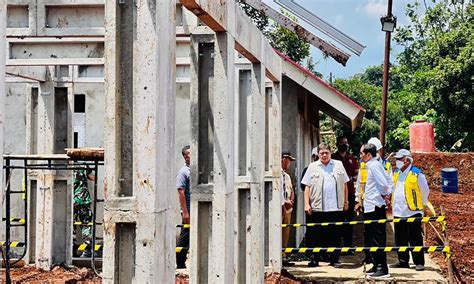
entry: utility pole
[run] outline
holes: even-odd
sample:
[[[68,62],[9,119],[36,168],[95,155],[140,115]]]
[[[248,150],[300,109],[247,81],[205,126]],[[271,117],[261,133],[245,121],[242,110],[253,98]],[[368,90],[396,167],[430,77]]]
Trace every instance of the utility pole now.
[[[386,128],[387,100],[388,96],[388,87],[390,60],[390,53],[391,33],[395,29],[396,23],[396,17],[393,17],[392,12],[392,8],[393,0],[388,0],[388,4],[387,15],[381,18],[382,30],[386,32],[385,39],[385,47],[384,58],[383,75],[382,98],[381,114],[380,133],[380,138],[381,142],[385,147],[386,140],[385,138]],[[384,148],[381,150],[384,151]]]

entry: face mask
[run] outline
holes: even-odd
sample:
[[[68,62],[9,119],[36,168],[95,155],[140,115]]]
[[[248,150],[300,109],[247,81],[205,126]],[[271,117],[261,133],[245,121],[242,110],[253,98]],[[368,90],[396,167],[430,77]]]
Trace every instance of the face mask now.
[[[348,150],[349,146],[348,144],[340,144],[342,145],[337,145],[339,151],[344,152],[346,152]]]
[[[396,166],[399,170],[400,169],[404,166],[404,162],[400,161],[401,160],[396,160]]]

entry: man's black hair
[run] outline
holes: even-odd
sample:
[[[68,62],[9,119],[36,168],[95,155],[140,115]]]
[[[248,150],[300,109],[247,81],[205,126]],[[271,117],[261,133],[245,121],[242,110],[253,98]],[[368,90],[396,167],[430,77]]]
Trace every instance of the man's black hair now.
[[[377,153],[377,150],[375,145],[371,144],[364,144],[362,147],[362,152],[365,154],[370,153],[372,157],[376,157]]]
[[[339,143],[342,139],[346,138],[344,139],[349,139],[344,135],[340,135],[342,136],[338,136],[336,140],[336,143]]]
[[[190,150],[191,146],[190,148],[190,145],[187,145],[183,147],[182,150],[182,155],[184,156],[186,151],[189,150]]]

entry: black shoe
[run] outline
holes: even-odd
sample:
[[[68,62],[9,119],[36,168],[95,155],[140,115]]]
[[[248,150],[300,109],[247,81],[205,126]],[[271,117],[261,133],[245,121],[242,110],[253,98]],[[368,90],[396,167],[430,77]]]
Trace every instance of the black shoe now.
[[[295,263],[285,260],[282,262],[283,267],[284,266],[294,266],[295,264]]]
[[[389,266],[391,267],[389,268],[409,268],[409,264],[404,262],[398,262]]]
[[[366,274],[369,275],[373,274],[377,271],[376,266],[373,266],[372,268],[366,271]]]
[[[308,263],[308,267],[318,267],[319,265],[319,263],[317,261],[313,260],[312,260]]]
[[[335,268],[339,268],[343,266],[342,263],[338,262],[334,262],[329,264]]]
[[[424,271],[425,269],[424,265],[418,264],[420,265],[416,265],[415,268],[416,271]]]
[[[388,271],[379,270],[369,276],[369,278],[388,278],[390,277],[390,273],[389,275]]]

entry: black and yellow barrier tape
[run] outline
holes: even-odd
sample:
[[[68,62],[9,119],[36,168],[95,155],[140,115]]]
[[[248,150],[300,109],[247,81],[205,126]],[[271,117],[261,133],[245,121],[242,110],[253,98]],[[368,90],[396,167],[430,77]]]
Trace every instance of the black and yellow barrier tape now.
[[[282,224],[282,228],[289,227],[302,227],[306,226],[307,227],[319,226],[342,225],[346,225],[369,224],[373,224],[378,223],[380,224],[393,222],[394,223],[406,222],[408,223],[419,222],[423,223],[434,222],[440,222],[445,223],[445,216],[437,216],[435,217],[416,217],[398,218],[390,219],[368,220],[359,221],[333,222],[316,223],[298,224],[300,223],[292,224]],[[175,227],[184,228],[190,228],[190,224],[180,224]]]
[[[26,218],[16,218],[12,217],[11,219],[10,217],[10,222],[21,223],[19,224],[24,224],[26,220],[24,219]],[[2,221],[6,221],[6,218],[2,218]]]
[[[91,249],[92,245],[88,244],[84,244],[86,243],[79,245],[78,249],[76,250],[79,251],[85,251],[87,249]],[[100,245],[95,245],[94,250],[94,251],[98,251],[104,246]]]
[[[72,223],[74,224],[72,225],[77,226],[93,226],[93,222],[83,223],[85,222],[76,221]],[[96,225],[102,225],[102,223],[100,222],[96,222]]]
[[[444,222],[446,216],[438,216],[436,217],[417,217],[399,218],[389,219],[369,220],[357,221],[335,222],[314,223],[300,224],[282,224],[282,227],[301,227],[305,226],[308,227],[319,226],[342,225],[370,224],[374,224],[376,223],[380,224],[393,222],[394,223],[406,222],[408,223],[419,222],[423,223],[434,222]]]
[[[323,248],[319,247],[311,248],[283,248],[281,252],[288,253],[308,253],[329,252],[333,252],[337,251],[344,252],[362,252],[366,251],[373,252],[404,252],[408,251],[419,252],[428,252],[426,253],[435,252],[443,252],[445,255],[445,261],[447,261],[452,255],[450,246],[418,246],[410,247],[403,246],[399,247],[331,247]]]
[[[177,225],[175,226],[177,227],[182,228],[186,228],[184,229],[189,228],[190,228],[190,224],[179,224]]]
[[[25,243],[23,242],[10,242],[10,247],[12,248],[21,247],[25,247]],[[5,241],[1,241],[0,244],[1,246],[5,246],[6,241],[5,243]]]
[[[91,245],[89,244],[82,244],[78,247],[77,251],[84,251],[91,248]],[[182,252],[186,252],[190,249],[186,247],[176,247],[175,251],[178,253]],[[95,247],[94,251],[99,251],[104,246],[100,245],[95,245]]]

